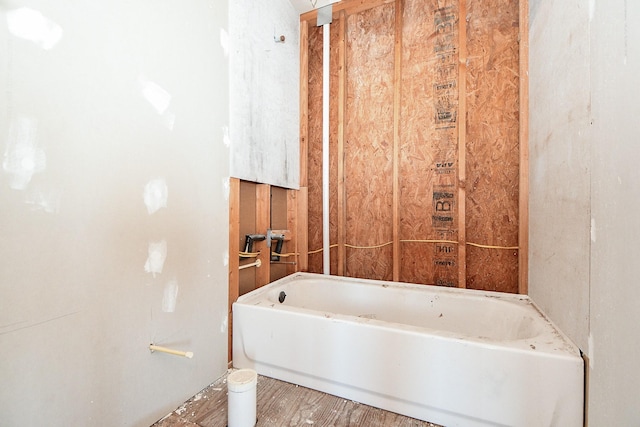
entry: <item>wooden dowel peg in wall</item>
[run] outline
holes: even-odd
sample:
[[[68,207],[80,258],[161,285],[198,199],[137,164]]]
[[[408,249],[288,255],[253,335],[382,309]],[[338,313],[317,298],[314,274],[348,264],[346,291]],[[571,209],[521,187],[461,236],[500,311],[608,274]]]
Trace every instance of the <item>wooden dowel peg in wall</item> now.
[[[157,346],[153,344],[149,344],[149,350],[152,352],[160,352],[169,354],[179,356],[185,357],[190,359],[193,358],[193,352],[187,351],[182,351],[171,349],[165,347]]]

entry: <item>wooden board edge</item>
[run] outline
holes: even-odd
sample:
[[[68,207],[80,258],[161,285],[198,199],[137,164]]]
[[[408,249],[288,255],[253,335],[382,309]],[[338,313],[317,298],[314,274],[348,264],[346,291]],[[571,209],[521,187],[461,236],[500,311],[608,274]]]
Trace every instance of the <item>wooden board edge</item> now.
[[[519,110],[519,146],[520,150],[519,169],[519,203],[518,264],[518,290],[520,294],[528,294],[528,261],[529,239],[529,125],[529,81],[528,77],[529,51],[529,14],[528,0],[520,0],[519,7]]]
[[[466,289],[466,187],[466,134],[467,130],[466,123],[466,106],[467,51],[466,44],[467,40],[466,11],[466,0],[460,0],[458,14],[459,55],[458,74],[458,155],[458,269],[458,287]]]
[[[347,15],[355,14],[366,10],[396,1],[397,0],[344,0],[333,4],[332,7],[333,19],[338,19],[342,11]],[[301,22],[305,22],[309,25],[316,25],[317,17],[318,13],[316,8],[313,10],[300,15]]]
[[[229,183],[229,242],[228,283],[228,359],[230,363],[232,359],[232,329],[233,319],[232,306],[239,296],[239,264],[238,249],[240,221],[240,180],[237,178],[230,178]]]

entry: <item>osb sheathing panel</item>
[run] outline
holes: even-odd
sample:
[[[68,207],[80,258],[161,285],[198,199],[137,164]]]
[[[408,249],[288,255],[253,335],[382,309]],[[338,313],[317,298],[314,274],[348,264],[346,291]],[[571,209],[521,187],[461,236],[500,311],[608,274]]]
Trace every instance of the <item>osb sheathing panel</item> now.
[[[462,84],[458,81],[459,41],[458,1],[449,0],[405,0],[402,35],[402,85],[400,97],[399,202],[400,280],[516,292],[518,275],[517,250],[491,249],[466,246],[467,283],[458,283],[459,262],[456,243],[413,243],[406,240],[458,240],[458,215],[464,215],[467,242],[499,246],[518,246],[518,7],[517,2],[488,0],[467,3],[466,24],[467,69]],[[392,241],[393,139],[394,5],[388,3],[347,17],[347,58],[345,135],[346,243],[369,246]],[[321,147],[322,65],[322,30],[311,25],[309,38],[309,249],[322,247]],[[392,276],[392,246],[375,249],[346,249],[346,275],[390,280]],[[337,30],[334,17],[332,28],[331,103],[331,243],[336,243],[336,164],[339,153],[335,151],[338,71],[336,45]],[[466,93],[465,164],[460,166],[458,156],[458,126],[459,90],[463,83]],[[466,212],[457,211],[458,167],[465,167]],[[322,271],[322,254],[310,255],[310,271]],[[332,272],[335,273],[336,250],[332,250]]]
[[[467,241],[497,246],[518,246],[518,241],[519,103],[518,3],[510,0],[467,1],[468,16],[467,37],[468,65],[467,70],[467,137],[466,172],[467,176],[466,195],[466,229]],[[518,292],[518,255],[516,250],[469,248],[467,250],[467,288]]]
[[[405,240],[457,240],[456,200],[457,194],[457,144],[458,56],[456,51],[457,39],[457,1],[441,1],[407,0],[404,6],[402,40],[402,94],[401,98],[399,183],[400,187],[400,239],[406,242],[401,242],[400,280],[409,282],[457,286],[457,245],[449,243],[412,243]]]
[[[323,41],[322,28],[310,24],[308,35],[309,42],[308,103],[308,208],[308,244],[310,252],[322,247],[322,122],[322,97]],[[309,263],[308,272],[322,273],[322,253],[309,254]]]
[[[394,17],[396,8],[391,4],[373,8],[347,18],[347,99],[345,125],[346,240],[351,245],[366,246],[378,245],[392,240],[393,136]],[[373,249],[346,249],[346,275],[376,279],[391,280],[393,271],[391,246]]]

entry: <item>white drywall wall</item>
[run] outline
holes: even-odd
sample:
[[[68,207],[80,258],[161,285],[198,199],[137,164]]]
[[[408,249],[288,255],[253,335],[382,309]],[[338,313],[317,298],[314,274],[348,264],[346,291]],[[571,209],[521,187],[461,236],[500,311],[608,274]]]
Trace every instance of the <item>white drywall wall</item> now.
[[[241,179],[288,188],[298,188],[300,171],[299,146],[299,66],[299,15],[288,0],[277,0],[266,2],[256,2],[248,0],[230,1],[230,39],[230,123],[231,175]],[[280,36],[284,36],[284,42],[280,42]]]
[[[154,1],[67,2],[0,0],[0,268],[0,426],[148,426],[224,373],[227,365],[227,292],[228,211],[225,185],[229,175],[229,154],[224,142],[224,129],[228,127],[228,60],[223,51],[228,18],[227,1],[160,2]],[[192,360],[148,351],[150,342],[195,352]]]
[[[530,166],[530,295],[581,348],[586,348],[588,334],[589,306],[590,194],[590,143],[589,139],[590,117],[589,25],[588,0],[572,0],[563,2],[530,1]]]
[[[590,316],[591,328],[588,352],[591,358],[590,426],[637,425],[640,419],[640,379],[638,326],[640,322],[640,243],[637,238],[640,234],[640,149],[638,127],[640,112],[640,26],[640,3],[633,0],[614,0],[605,2],[592,2],[591,39],[592,112],[593,118],[591,199],[592,204]]]
[[[636,238],[640,233],[640,173],[637,117],[640,113],[640,86],[637,81],[640,72],[640,3],[626,0],[598,1],[587,0],[544,2],[530,0],[531,31],[530,36],[530,188],[530,294],[550,316],[582,349],[589,358],[589,426],[635,426],[640,418],[640,394],[636,391],[640,380],[640,368],[637,362],[640,346],[636,327],[640,322],[640,289],[637,284],[640,273],[640,244]]]

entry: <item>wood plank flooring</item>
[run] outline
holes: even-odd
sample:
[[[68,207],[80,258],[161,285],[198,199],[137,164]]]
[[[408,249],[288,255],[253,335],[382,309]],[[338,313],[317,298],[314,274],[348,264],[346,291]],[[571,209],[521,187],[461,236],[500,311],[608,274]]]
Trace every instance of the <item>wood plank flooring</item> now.
[[[347,427],[351,426],[382,427],[440,427],[435,424],[418,420],[299,386],[259,375],[257,387],[257,413],[258,419],[256,427],[308,426],[321,427]],[[152,427],[170,427],[174,426],[197,427],[227,427],[227,390],[225,377],[206,388]]]

